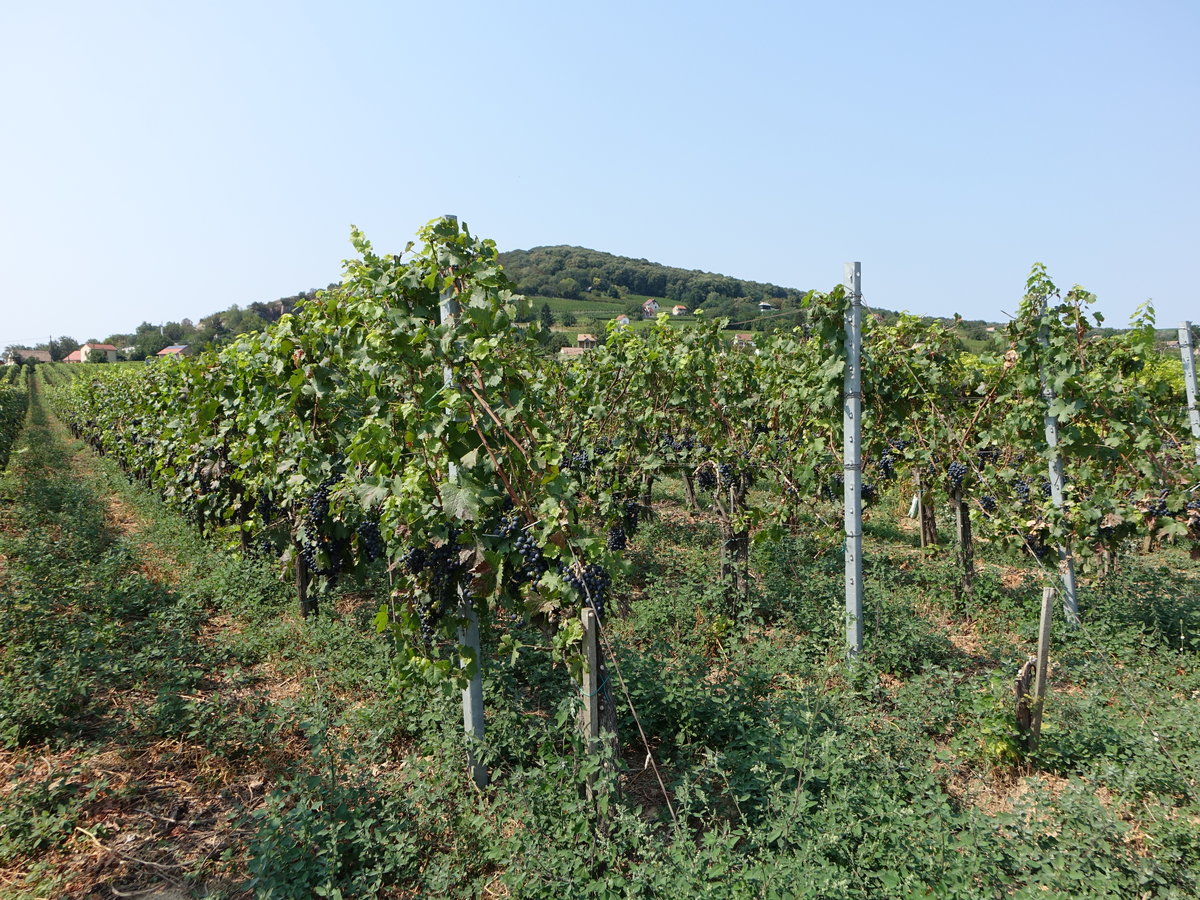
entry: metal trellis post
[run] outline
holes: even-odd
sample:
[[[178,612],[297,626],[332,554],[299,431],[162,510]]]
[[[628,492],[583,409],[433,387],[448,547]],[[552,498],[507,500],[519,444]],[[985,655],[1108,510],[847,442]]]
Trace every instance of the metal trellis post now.
[[[863,644],[862,625],[863,616],[861,474],[861,425],[862,403],[861,380],[861,262],[845,263],[845,283],[850,299],[845,316],[844,427],[845,604],[847,653],[851,659],[861,653]]]
[[[1180,324],[1178,332],[1180,349],[1183,365],[1189,421],[1195,447],[1196,462],[1200,465],[1200,411],[1197,407],[1197,380],[1191,322],[1187,321]]]
[[[467,684],[462,693],[464,732],[467,743],[468,765],[475,783],[480,788],[486,787],[488,780],[487,767],[478,761],[477,747],[485,736],[482,684],[482,663],[478,615],[465,590],[460,585],[459,616],[465,620],[465,625],[459,628],[457,637],[460,645],[473,657],[474,669]],[[454,286],[450,283],[443,291],[440,304],[440,320],[443,325],[454,321],[460,310]],[[444,384],[449,390],[454,384],[452,367],[448,363],[444,368]],[[457,466],[451,462],[448,467],[448,479],[453,482],[457,476]],[[457,216],[446,215],[445,220],[457,222]],[[465,660],[463,666],[470,666],[470,660]]]
[[[1062,458],[1058,448],[1059,442],[1058,417],[1050,412],[1056,397],[1053,386],[1043,364],[1038,366],[1046,412],[1044,418],[1045,435],[1049,453],[1048,468],[1052,502],[1060,512],[1064,507],[1064,471]],[[1059,565],[1063,587],[1063,603],[1067,622],[1073,625],[1079,622],[1074,565],[1068,540],[1064,537],[1058,547]],[[1043,325],[1039,337],[1044,348],[1049,346],[1047,326]]]

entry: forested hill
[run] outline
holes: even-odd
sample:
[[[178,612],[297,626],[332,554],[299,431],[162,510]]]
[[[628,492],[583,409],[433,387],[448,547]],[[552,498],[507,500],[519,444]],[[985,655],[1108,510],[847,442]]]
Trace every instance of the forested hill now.
[[[799,301],[804,291],[701,271],[678,268],[575,246],[548,246],[500,253],[500,259],[506,273],[518,286],[519,291],[529,296],[565,297],[569,299],[618,298],[631,294],[663,298],[692,307],[720,305],[731,301],[760,302]]]

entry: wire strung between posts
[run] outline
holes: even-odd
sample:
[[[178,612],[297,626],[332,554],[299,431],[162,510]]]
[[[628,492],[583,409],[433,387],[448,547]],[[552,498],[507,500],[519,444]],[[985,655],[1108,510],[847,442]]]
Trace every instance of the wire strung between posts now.
[[[678,831],[679,825],[678,819],[660,771],[655,760],[647,737],[633,702],[612,646],[608,639],[600,616],[597,611],[596,622],[598,640],[608,655],[608,661],[616,675],[627,704],[638,730],[646,754],[645,758],[654,773],[673,823],[674,830]],[[589,605],[596,613],[596,605],[589,587],[584,582],[584,592]],[[604,681],[606,685],[608,680],[607,675]]]

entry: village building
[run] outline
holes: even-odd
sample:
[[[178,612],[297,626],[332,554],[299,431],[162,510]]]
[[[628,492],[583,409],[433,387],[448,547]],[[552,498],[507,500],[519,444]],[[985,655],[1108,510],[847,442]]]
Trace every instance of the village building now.
[[[52,358],[49,350],[39,350],[23,348],[14,348],[6,353],[4,361],[5,365],[15,365],[31,359],[37,362],[52,362]]]
[[[92,343],[85,343],[80,349],[82,361],[90,361],[90,355],[92,351],[99,351],[105,355],[105,361],[112,363],[117,361],[117,349],[112,344]]]

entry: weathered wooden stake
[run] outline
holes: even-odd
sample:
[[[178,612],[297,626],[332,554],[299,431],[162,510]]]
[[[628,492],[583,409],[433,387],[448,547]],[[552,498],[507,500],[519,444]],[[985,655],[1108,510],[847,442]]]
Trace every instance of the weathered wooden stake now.
[[[309,594],[310,579],[307,567],[297,547],[296,557],[294,562],[295,582],[302,617],[307,618],[318,613],[318,598]]]
[[[975,573],[972,526],[971,526],[969,505],[963,496],[961,487],[953,493],[957,536],[957,553],[961,574],[960,589],[962,593],[969,594],[972,590]]]
[[[844,427],[844,514],[845,536],[845,614],[847,653],[850,660],[861,653],[863,645],[862,623],[863,607],[862,562],[861,457],[861,428],[862,406],[861,377],[861,333],[862,323],[861,262],[845,263],[845,283],[850,299],[845,316]]]
[[[1191,322],[1186,321],[1181,323],[1178,330],[1180,349],[1183,364],[1188,413],[1191,430],[1194,440],[1196,461],[1200,464],[1200,411],[1197,407],[1197,380]]]
[[[1036,665],[1036,676],[1031,714],[1029,738],[1029,751],[1034,754],[1038,749],[1044,709],[1048,676],[1049,658],[1055,589],[1048,585],[1043,588],[1043,594]]]
[[[587,752],[594,753],[599,749],[600,719],[600,701],[601,683],[599,659],[597,618],[594,610],[585,607],[581,614],[583,630],[584,668],[581,679],[582,707],[580,715],[580,726]],[[587,782],[587,795],[589,800],[593,799],[595,780],[594,775],[589,775]]]

